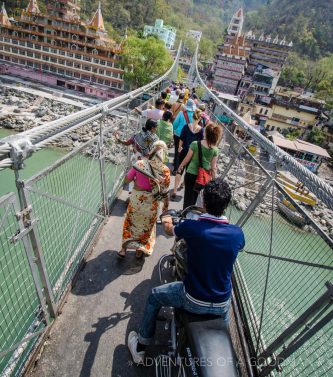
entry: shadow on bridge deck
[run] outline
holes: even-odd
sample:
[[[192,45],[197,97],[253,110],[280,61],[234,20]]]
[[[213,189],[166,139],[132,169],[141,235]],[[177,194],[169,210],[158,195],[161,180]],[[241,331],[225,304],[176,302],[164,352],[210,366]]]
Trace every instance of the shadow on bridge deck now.
[[[142,316],[146,299],[152,287],[159,285],[157,262],[163,254],[168,253],[173,242],[173,238],[167,238],[162,233],[161,225],[157,225],[157,232],[158,236],[156,246],[152,256],[143,260],[137,260],[133,252],[129,252],[125,260],[120,260],[116,255],[116,251],[120,249],[123,218],[126,207],[125,201],[128,195],[127,190],[122,192],[107,223],[104,227],[96,246],[79,275],[71,291],[68,295],[62,313],[57,319],[53,327],[42,354],[35,367],[27,376],[32,377],[108,377],[155,376],[155,366],[145,367],[138,367],[132,364],[129,352],[126,345],[126,339],[129,332],[133,329],[137,329]],[[160,344],[167,344],[168,334],[161,321],[157,326],[157,337]],[[167,350],[165,345],[158,345],[147,348],[147,356],[152,358]],[[180,197],[178,202],[170,202],[170,208],[181,208],[182,201]]]

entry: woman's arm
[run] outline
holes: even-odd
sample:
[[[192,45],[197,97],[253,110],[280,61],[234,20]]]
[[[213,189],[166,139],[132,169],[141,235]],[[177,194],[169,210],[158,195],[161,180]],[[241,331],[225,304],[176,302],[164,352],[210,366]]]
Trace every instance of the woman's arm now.
[[[185,166],[189,163],[193,155],[193,153],[192,149],[189,149],[189,150],[186,156],[180,165],[178,169],[178,172],[181,172]]]
[[[215,155],[211,161],[211,171],[212,179],[215,179],[216,176],[217,162],[218,157],[216,156]]]

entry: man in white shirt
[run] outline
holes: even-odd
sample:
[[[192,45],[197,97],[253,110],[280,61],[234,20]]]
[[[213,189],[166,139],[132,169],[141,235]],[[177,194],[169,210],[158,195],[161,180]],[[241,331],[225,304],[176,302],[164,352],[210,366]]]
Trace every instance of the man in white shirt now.
[[[147,118],[150,119],[157,121],[161,119],[162,119],[164,111],[163,108],[164,108],[164,104],[163,100],[159,99],[157,99],[155,103],[155,108],[151,109],[143,110],[143,111],[137,108],[135,109],[138,113]]]

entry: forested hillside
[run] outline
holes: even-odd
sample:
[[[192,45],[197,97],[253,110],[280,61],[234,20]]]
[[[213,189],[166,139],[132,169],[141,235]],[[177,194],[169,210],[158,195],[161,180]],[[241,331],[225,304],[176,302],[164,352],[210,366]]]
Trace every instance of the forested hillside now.
[[[203,35],[202,51],[207,59],[215,54],[216,47],[222,40],[224,31],[228,24],[233,13],[241,6],[249,10],[255,10],[260,6],[267,3],[267,0],[153,0],[101,0],[103,14],[107,28],[110,32],[114,31],[113,37],[124,35],[126,28],[130,31],[132,29],[137,31],[142,30],[145,23],[152,24],[156,18],[163,18],[166,24],[172,25],[177,28],[178,40],[183,39],[187,30],[192,29],[202,30]],[[82,18],[90,18],[97,7],[98,0],[81,0]],[[29,0],[7,0],[5,4],[9,14],[19,14],[20,10],[26,6]],[[41,10],[45,8],[45,0],[37,0]]]
[[[294,44],[294,50],[301,55],[306,56],[312,59],[317,59],[333,52],[333,0],[270,0],[267,5],[254,12],[250,12],[246,18],[246,28],[271,33],[274,35],[277,33],[281,36],[287,36],[287,40],[292,40]]]

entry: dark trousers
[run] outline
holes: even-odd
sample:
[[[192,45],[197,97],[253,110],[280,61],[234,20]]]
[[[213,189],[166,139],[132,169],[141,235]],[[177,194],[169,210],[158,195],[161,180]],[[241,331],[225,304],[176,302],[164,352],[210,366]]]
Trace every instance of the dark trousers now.
[[[174,134],[173,136],[174,140],[174,146],[175,150],[174,155],[174,162],[173,160],[174,171],[177,171],[179,164],[179,154],[178,150],[179,146],[180,137]]]
[[[197,200],[198,194],[198,192],[194,191],[194,187],[197,176],[186,172],[184,179],[185,187],[183,209],[187,208],[188,206],[195,205]]]

